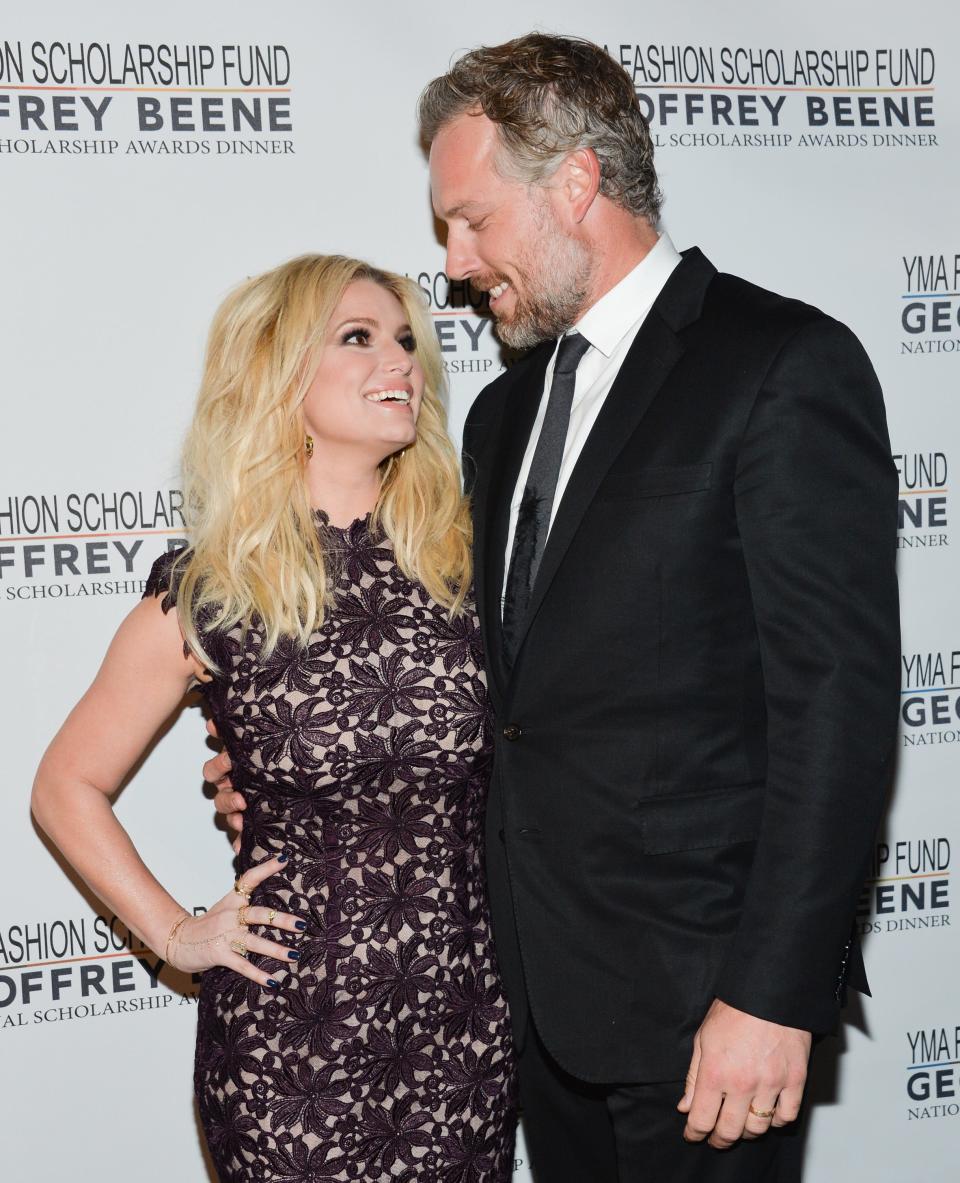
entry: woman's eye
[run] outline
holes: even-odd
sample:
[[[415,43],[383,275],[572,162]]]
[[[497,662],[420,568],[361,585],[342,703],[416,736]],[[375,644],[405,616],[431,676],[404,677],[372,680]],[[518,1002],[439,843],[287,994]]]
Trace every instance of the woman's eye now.
[[[362,328],[356,328],[345,333],[342,338],[342,343],[347,344],[352,342],[366,344],[370,341],[370,333],[368,329]]]
[[[416,351],[416,340],[412,334],[407,334],[397,339],[405,351],[411,353]]]

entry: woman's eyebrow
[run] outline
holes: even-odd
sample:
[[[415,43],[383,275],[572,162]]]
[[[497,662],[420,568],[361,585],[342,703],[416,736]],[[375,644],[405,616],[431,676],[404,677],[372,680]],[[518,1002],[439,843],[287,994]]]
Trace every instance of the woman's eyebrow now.
[[[337,325],[335,331],[348,324],[354,324],[358,323],[368,325],[375,328],[379,328],[379,322],[372,318],[360,316],[358,317],[351,317],[344,320]]]

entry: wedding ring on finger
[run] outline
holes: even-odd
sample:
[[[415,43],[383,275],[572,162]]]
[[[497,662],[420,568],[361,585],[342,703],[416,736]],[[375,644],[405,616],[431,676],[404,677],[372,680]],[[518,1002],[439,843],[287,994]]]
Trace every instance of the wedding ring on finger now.
[[[775,1107],[768,1110],[757,1110],[751,1103],[748,1107],[750,1113],[756,1117],[763,1119],[770,1119],[775,1115],[776,1109]]]
[[[244,897],[248,902],[252,893],[251,889],[244,885],[242,876],[235,881],[234,888],[234,892]]]
[[[244,958],[247,954],[247,947],[244,941],[240,939],[235,939],[230,942],[230,949]]]

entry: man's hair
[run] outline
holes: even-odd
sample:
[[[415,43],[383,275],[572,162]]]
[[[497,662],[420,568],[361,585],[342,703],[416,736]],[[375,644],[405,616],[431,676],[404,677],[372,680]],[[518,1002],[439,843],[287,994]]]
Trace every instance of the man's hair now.
[[[653,162],[654,150],[648,126],[626,72],[601,47],[582,39],[531,33],[498,46],[477,48],[461,57],[447,73],[430,82],[419,97],[418,116],[422,138],[428,147],[445,124],[465,113],[482,113],[497,125],[502,149],[498,166],[501,172],[527,183],[543,184],[570,151],[588,147],[595,152],[601,171],[600,192],[617,205],[655,225],[658,221],[662,199]]]

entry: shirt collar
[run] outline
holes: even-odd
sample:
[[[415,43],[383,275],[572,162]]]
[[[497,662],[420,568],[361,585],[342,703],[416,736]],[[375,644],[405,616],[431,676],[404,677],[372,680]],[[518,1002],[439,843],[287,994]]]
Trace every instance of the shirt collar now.
[[[681,257],[667,234],[663,232],[654,246],[634,268],[587,310],[574,327],[603,355],[609,358],[629,331],[646,316]]]

